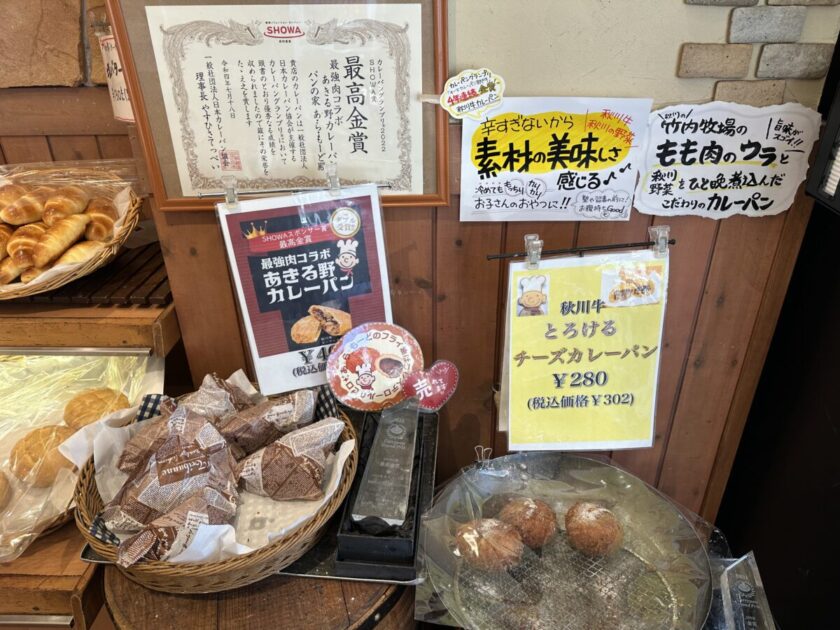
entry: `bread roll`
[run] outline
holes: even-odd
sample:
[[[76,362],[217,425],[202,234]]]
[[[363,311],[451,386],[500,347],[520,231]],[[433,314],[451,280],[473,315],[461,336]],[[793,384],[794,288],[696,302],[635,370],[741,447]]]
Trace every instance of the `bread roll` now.
[[[542,547],[555,537],[557,526],[557,521],[555,512],[548,504],[542,501],[530,498],[516,498],[509,501],[502,509],[498,515],[498,519],[512,526],[517,530],[525,544],[532,549],[536,549]]]
[[[7,184],[0,187],[0,209],[14,202],[26,193],[27,189],[25,187],[15,184]]]
[[[7,257],[0,262],[0,285],[5,285],[10,283],[17,278],[23,270],[15,264],[13,260],[9,257]]]
[[[77,214],[84,212],[90,198],[86,191],[78,186],[71,185],[62,187],[56,190],[54,194],[46,201],[43,219],[48,226],[54,225],[57,221],[70,215]]]
[[[49,197],[53,195],[54,189],[49,187],[41,186],[30,191],[13,202],[0,210],[0,219],[11,225],[22,225],[35,222],[41,220],[45,210],[44,205]]]
[[[57,258],[82,236],[87,225],[90,221],[90,216],[83,214],[69,216],[56,222],[53,226],[48,228],[35,247],[33,260],[35,267],[43,267]]]
[[[35,247],[47,229],[43,222],[38,222],[19,227],[16,229],[6,245],[7,252],[17,267],[23,270],[33,266],[34,252]]]
[[[97,241],[82,241],[72,246],[66,251],[55,261],[54,266],[65,264],[86,262],[95,256],[99,252],[105,248],[105,244]]]
[[[566,531],[570,544],[576,549],[586,555],[594,557],[611,555],[621,547],[623,540],[623,529],[620,523],[613,513],[606,508],[594,503],[579,501],[570,507],[565,516]]]
[[[6,257],[7,253],[7,245],[9,240],[14,232],[14,228],[6,224],[0,223],[0,260]]]
[[[66,405],[64,411],[64,419],[66,424],[73,429],[77,430],[100,419],[104,416],[118,410],[127,408],[131,405],[125,395],[110,388],[98,388],[82,392],[73,397]]]
[[[46,271],[52,267],[52,264],[44,268],[31,267],[24,270],[20,275],[20,281],[24,283],[28,283],[41,275]]]
[[[0,471],[0,513],[4,510],[8,504],[13,494],[11,485],[4,472]]]
[[[494,519],[478,519],[460,526],[456,533],[456,545],[459,555],[468,563],[478,569],[489,571],[501,571],[517,565],[520,561],[524,546],[519,534],[513,527],[501,521]]]
[[[88,240],[97,241],[108,241],[113,237],[114,231],[114,225],[119,216],[116,208],[112,202],[106,198],[99,197],[92,199],[84,213],[91,217],[91,223],[86,227],[85,236]]]
[[[10,469],[15,476],[22,481],[26,481],[36,487],[47,487],[53,484],[61,468],[72,468],[73,464],[59,452],[58,446],[72,435],[74,431],[68,427],[58,426],[48,426],[33,430],[15,444],[10,454]]]

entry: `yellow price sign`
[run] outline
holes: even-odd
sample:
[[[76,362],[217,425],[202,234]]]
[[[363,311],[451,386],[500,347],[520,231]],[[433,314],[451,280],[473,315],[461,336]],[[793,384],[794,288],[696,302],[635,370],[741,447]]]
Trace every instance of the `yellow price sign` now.
[[[653,444],[654,416],[664,313],[667,295],[668,258],[656,258],[652,250],[625,253],[541,261],[539,269],[529,271],[524,263],[512,263],[510,271],[507,364],[509,446],[511,450],[586,450],[648,447]]]

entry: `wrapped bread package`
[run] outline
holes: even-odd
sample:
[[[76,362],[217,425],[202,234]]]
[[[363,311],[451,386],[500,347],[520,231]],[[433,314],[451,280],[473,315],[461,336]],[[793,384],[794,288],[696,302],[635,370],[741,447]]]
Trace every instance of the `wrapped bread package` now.
[[[238,413],[221,428],[221,433],[231,444],[237,457],[249,455],[286,434],[312,422],[315,409],[315,394],[313,390],[301,390],[265,401]]]
[[[218,525],[229,523],[234,519],[236,512],[236,498],[211,487],[205,487],[186,499],[171,510],[157,518],[139,532],[128,538],[120,544],[117,554],[117,562],[120,566],[127,567],[142,559],[165,560],[186,548],[201,524]]]
[[[163,359],[149,356],[69,354],[65,355],[5,354],[0,361],[0,465],[0,563],[12,562],[44,531],[72,518],[72,501],[79,470],[89,459],[93,451],[93,442],[101,433],[127,426],[136,416],[139,403],[146,394],[161,391],[163,384]]]
[[[167,435],[145,462],[145,466],[134,471],[114,498],[103,510],[102,516],[109,529],[122,532],[137,531],[148,525],[194,495],[211,488],[235,506],[238,496],[234,475],[235,462],[227,441],[206,418],[180,406],[166,420]]]
[[[237,477],[242,487],[249,492],[277,500],[307,499],[312,500],[323,497],[323,479],[327,456],[332,450],[344,427],[344,422],[334,418],[327,418],[288,434],[246,458],[237,465]]]
[[[210,420],[217,427],[222,427],[239,412],[265,400],[259,393],[251,393],[252,389],[240,370],[225,381],[215,374],[206,375],[199,389],[195,392],[187,395],[176,402],[171,400],[168,405],[163,408],[164,415],[175,407],[187,409]]]

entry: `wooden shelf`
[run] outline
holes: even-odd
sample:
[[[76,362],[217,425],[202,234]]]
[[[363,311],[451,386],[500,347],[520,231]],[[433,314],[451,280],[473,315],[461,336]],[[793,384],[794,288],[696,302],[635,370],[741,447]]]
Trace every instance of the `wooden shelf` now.
[[[0,308],[0,347],[54,347],[151,348],[156,356],[166,356],[180,338],[180,331],[173,303],[166,306],[127,306],[93,305],[71,306],[28,303],[1,303]]]
[[[28,620],[21,620],[21,625],[38,621],[39,625],[49,621],[49,617],[72,617],[74,629],[84,630],[92,623],[103,603],[102,575],[97,566],[82,561],[79,557],[85,542],[72,521],[54,532],[35,541],[21,556],[11,563],[0,564],[0,622],[4,622],[12,615],[36,616]],[[60,625],[60,619],[55,619],[53,625]]]

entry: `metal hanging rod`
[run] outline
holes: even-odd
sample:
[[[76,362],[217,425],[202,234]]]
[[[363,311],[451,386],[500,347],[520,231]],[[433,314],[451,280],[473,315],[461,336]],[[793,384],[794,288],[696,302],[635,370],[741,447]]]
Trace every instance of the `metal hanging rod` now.
[[[652,247],[658,243],[651,240],[648,241],[603,245],[587,246],[563,249],[545,250],[541,251],[542,256],[553,255],[576,254],[580,254],[593,251],[604,251],[622,249],[645,247]],[[517,258],[524,258],[528,256],[528,252],[515,252],[511,253],[505,253],[491,254],[487,255],[487,260],[491,260]],[[677,240],[672,238],[667,241],[668,245],[675,245]]]

